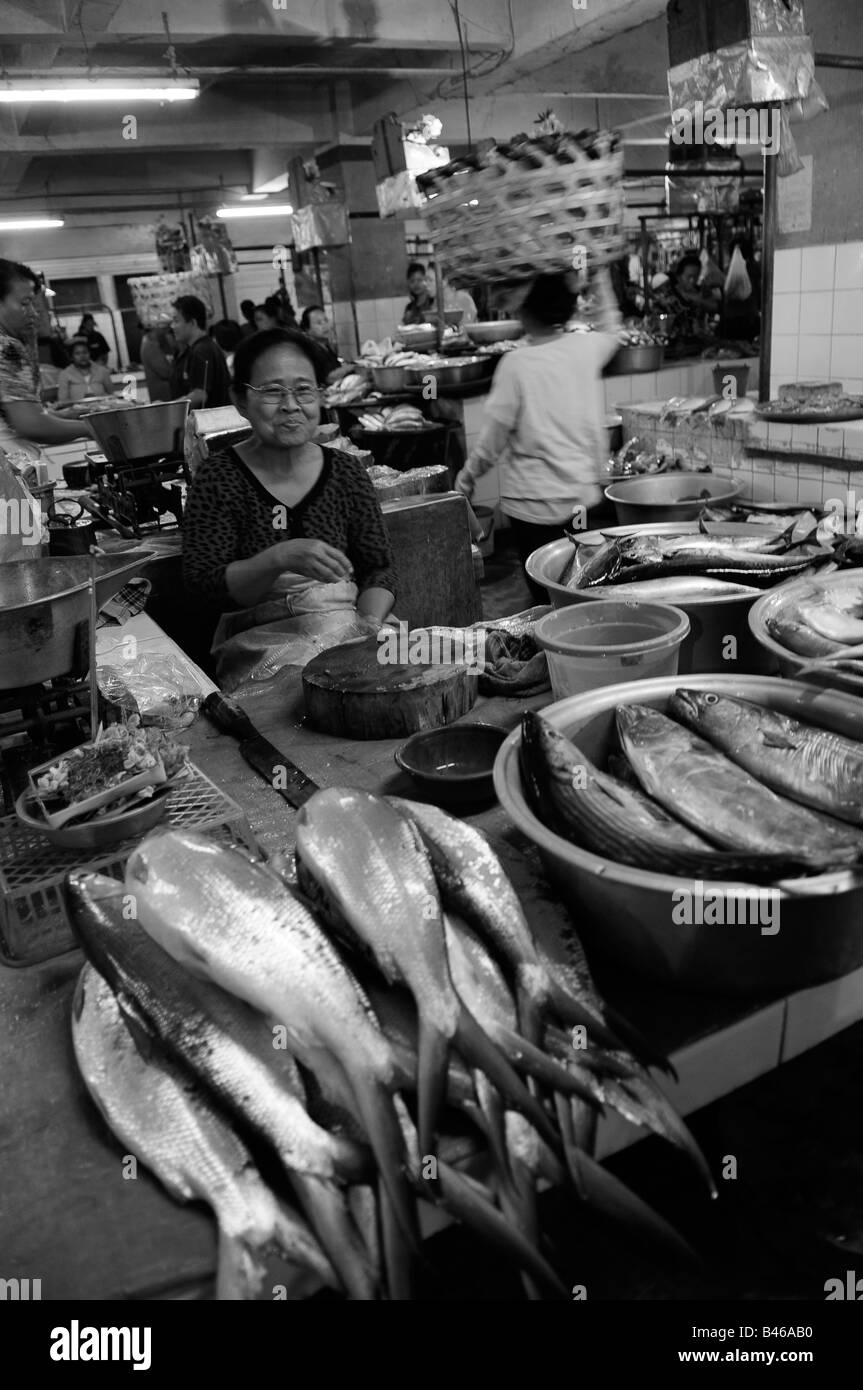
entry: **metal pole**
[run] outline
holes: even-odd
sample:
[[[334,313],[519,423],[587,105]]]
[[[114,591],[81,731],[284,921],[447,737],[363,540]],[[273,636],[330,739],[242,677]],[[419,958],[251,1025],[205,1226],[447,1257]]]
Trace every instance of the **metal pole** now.
[[[770,400],[771,366],[771,349],[773,314],[774,258],[778,221],[778,155],[764,153],[764,201],[762,239],[761,328],[760,343],[759,400],[763,402]],[[772,109],[778,112],[779,104],[773,104]]]
[[[644,317],[648,317],[650,305],[650,283],[649,260],[649,239],[647,229],[647,217],[643,215],[639,219],[641,227],[641,252],[643,272],[644,312]]]
[[[446,325],[444,294],[444,279],[440,260],[435,252],[435,279],[436,289],[435,293],[436,305],[436,315],[438,330],[438,348],[442,350]]]

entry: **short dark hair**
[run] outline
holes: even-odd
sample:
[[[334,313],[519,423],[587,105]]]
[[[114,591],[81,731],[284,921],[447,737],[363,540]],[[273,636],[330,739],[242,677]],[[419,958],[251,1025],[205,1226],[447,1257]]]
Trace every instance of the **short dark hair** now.
[[[239,398],[245,396],[245,387],[255,363],[262,355],[275,346],[286,345],[294,347],[308,359],[319,385],[324,385],[328,369],[326,360],[318,345],[304,333],[294,328],[274,328],[260,331],[242,340],[236,350],[233,362],[232,389]]]
[[[570,285],[565,271],[538,275],[535,279],[521,305],[521,311],[528,314],[540,324],[550,327],[557,327],[568,323],[575,310],[577,302],[577,293]]]
[[[693,252],[684,253],[673,268],[673,278],[678,277],[687,266],[692,266],[701,273],[701,261],[699,256]]]
[[[88,339],[83,336],[76,335],[71,340],[69,344],[70,351],[74,351],[75,347],[85,347],[89,353],[90,347]]]
[[[242,337],[242,331],[239,324],[232,320],[225,319],[212,325],[209,331],[210,336],[226,354],[233,352]]]
[[[307,332],[310,325],[311,315],[316,312],[325,312],[322,305],[318,304],[313,304],[304,308],[299,325],[302,332]]]
[[[422,262],[414,261],[407,266],[406,278],[409,279],[413,274],[418,272],[425,276],[426,272],[426,267]]]
[[[173,306],[185,321],[194,321],[200,329],[206,329],[207,314],[206,307],[201,299],[192,295],[184,295],[173,301]]]
[[[249,318],[252,316],[256,307],[253,300],[249,299],[244,299],[240,304],[240,310],[244,317]]]
[[[26,265],[6,259],[0,258],[0,299],[6,298],[11,291],[13,284],[19,281],[30,282],[35,290],[38,286],[39,280],[37,275]]]

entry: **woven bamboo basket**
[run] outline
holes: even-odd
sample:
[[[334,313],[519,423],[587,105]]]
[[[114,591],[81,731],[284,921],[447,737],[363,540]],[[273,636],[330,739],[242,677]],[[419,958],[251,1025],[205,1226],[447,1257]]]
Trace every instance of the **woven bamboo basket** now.
[[[450,276],[459,283],[519,282],[543,272],[591,268],[617,260],[626,248],[622,232],[624,209],[622,150],[599,159],[584,158],[568,165],[532,149],[533,167],[493,157],[489,166],[478,169],[457,161],[423,176],[422,185],[428,199],[424,213],[438,255]]]

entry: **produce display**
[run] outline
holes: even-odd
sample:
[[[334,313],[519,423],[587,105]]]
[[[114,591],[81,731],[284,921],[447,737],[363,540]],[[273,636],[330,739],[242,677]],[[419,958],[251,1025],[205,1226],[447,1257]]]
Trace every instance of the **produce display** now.
[[[748,701],[700,690],[680,689],[670,698],[667,715],[645,704],[620,705],[615,712],[620,752],[609,758],[609,772],[596,769],[577,746],[535,712],[524,714],[520,754],[524,784],[535,815],[559,835],[618,863],[686,877],[771,882],[857,866],[863,860],[863,745]]]
[[[679,454],[667,453],[657,447],[651,447],[638,437],[632,437],[613,457],[609,462],[606,471],[613,477],[624,477],[675,471],[710,471],[709,466],[701,469],[695,468],[693,464],[683,452]]]
[[[757,405],[757,413],[765,418],[788,419],[799,417],[801,421],[852,418],[863,413],[863,397],[845,393],[842,382],[794,382],[780,385],[778,399]]]
[[[110,1127],[178,1200],[204,1199],[220,1224],[218,1298],[252,1298],[261,1286],[265,1250],[277,1248],[297,1271],[289,1298],[327,1284],[355,1299],[410,1298],[418,1235],[417,1200],[432,1202],[472,1229],[521,1270],[531,1297],[567,1298],[570,1274],[537,1229],[537,1184],[569,1188],[573,1198],[684,1255],[690,1250],[666,1221],[595,1160],[575,1138],[581,1119],[606,1106],[688,1152],[711,1191],[715,1191],[705,1158],[643,1066],[661,1061],[598,997],[574,935],[567,963],[551,962],[536,943],[504,869],[481,832],[435,808],[346,788],[316,792],[297,818],[297,887],[289,887],[274,870],[190,830],[148,837],[128,859],[125,886],[93,873],[72,870],[67,881],[77,935],[89,961],[79,979],[72,1025],[75,1054],[86,1085]],[[446,1158],[455,1131],[488,1148],[492,1175],[482,1184]],[[123,893],[135,895],[136,920],[125,920]]]
[[[368,386],[368,380],[363,373],[358,372],[349,374],[327,389],[324,396],[324,404],[328,407],[333,407],[349,404],[363,398],[367,392]]]
[[[765,621],[768,632],[781,646],[799,656],[819,660],[830,658],[829,669],[863,681],[863,577],[842,573],[833,578],[826,586],[814,586],[777,606],[775,611],[766,614]]]
[[[652,584],[663,582],[668,593],[667,581],[685,578],[687,593],[718,592],[717,585],[728,586],[727,592],[738,592],[742,584],[757,592],[833,559],[833,549],[808,539],[812,532],[801,534],[794,524],[777,535],[734,535],[643,533],[616,537],[597,547],[577,547],[563,569],[559,582],[572,590],[616,586],[629,596],[632,585],[639,585],[640,596],[661,596]]]
[[[93,741],[75,748],[47,767],[34,769],[30,774],[31,787],[48,824],[55,827],[92,815],[116,814],[136,801],[153,795],[157,784],[163,783],[183,769],[189,749],[177,744],[170,733],[158,727],[142,727],[138,716],[133,715],[127,722],[101,727]]]
[[[362,429],[378,432],[395,432],[420,431],[429,427],[429,423],[418,408],[410,405],[387,406],[379,411],[362,413],[358,416],[357,423]]]

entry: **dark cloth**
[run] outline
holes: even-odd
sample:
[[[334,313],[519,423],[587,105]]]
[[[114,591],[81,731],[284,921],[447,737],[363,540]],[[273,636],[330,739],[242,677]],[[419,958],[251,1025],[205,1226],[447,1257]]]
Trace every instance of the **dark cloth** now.
[[[221,601],[224,607],[235,606],[225,583],[226,567],[234,561],[249,558],[279,542],[302,537],[319,539],[342,551],[352,562],[357,588],[383,587],[396,595],[396,577],[392,549],[377,496],[364,465],[342,451],[325,449],[322,473],[313,487],[294,508],[286,508],[264,488],[233,448],[204,461],[193,477],[184,511],[183,526],[184,583],[189,592],[203,598]],[[287,513],[287,527],[274,530],[274,507]]]
[[[509,520],[517,550],[523,565],[534,551],[542,546],[561,539],[564,534],[562,525],[552,525],[529,522],[511,517]],[[535,604],[548,604],[550,600],[547,590],[525,574],[526,580]]]
[[[325,383],[333,372],[338,370],[342,365],[337,353],[327,344],[315,339],[320,356],[320,380]]]
[[[230,375],[224,353],[214,340],[205,335],[180,352],[174,362],[171,377],[171,392],[174,399],[188,395],[191,391],[199,389],[204,391],[206,408],[215,408],[230,405]]]
[[[412,296],[408,301],[402,316],[402,323],[407,324],[421,324],[427,322],[427,316],[434,312],[435,304],[434,297],[427,290],[416,297]]]
[[[98,361],[103,358],[107,358],[110,350],[108,342],[100,332],[94,329],[90,331],[86,334],[90,355],[93,361]]]

